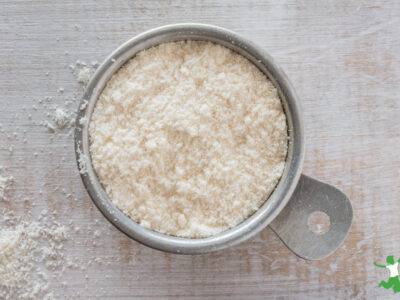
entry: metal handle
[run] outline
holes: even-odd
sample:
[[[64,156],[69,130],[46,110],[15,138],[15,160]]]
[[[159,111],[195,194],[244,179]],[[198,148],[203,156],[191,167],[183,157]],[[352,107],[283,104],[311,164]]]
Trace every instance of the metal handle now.
[[[330,255],[338,248],[345,238],[349,231],[352,221],[353,214],[351,203],[345,194],[336,188],[328,184],[319,181],[304,175],[302,175],[291,198],[286,206],[270,225],[272,229],[279,237],[288,248],[300,257],[309,260],[316,260],[324,258]],[[330,226],[328,231],[323,234],[319,234],[312,231],[308,226],[308,220],[310,215],[315,211],[320,211],[328,215],[330,219]]]

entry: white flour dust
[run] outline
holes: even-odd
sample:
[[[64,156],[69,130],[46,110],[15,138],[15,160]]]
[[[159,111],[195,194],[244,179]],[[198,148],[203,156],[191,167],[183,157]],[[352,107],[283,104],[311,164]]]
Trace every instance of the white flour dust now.
[[[6,200],[6,193],[9,188],[10,188],[13,181],[13,177],[11,176],[2,176],[0,173],[0,200]]]

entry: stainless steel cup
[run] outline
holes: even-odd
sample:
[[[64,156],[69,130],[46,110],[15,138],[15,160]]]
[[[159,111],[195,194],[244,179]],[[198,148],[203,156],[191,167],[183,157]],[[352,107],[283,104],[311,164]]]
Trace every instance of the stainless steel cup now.
[[[75,146],[78,168],[87,191],[95,204],[105,217],[116,227],[134,240],[153,248],[168,252],[186,254],[200,254],[220,250],[235,245],[248,239],[269,225],[287,246],[300,257],[311,260],[323,258],[332,253],[341,244],[348,232],[352,221],[352,208],[349,200],[342,192],[331,186],[301,174],[304,157],[304,129],[299,100],[287,77],[271,56],[251,42],[231,31],[215,26],[200,24],[175,24],[152,29],[131,39],[115,50],[99,67],[86,88],[77,117],[75,133]],[[140,51],[161,43],[187,39],[208,41],[220,44],[235,51],[250,60],[271,80],[278,89],[286,115],[289,135],[288,152],[284,173],[274,191],[261,207],[250,217],[231,229],[207,238],[194,239],[182,238],[161,234],[142,227],[125,215],[115,207],[103,189],[92,166],[89,148],[88,123],[80,120],[90,120],[94,108],[99,95],[112,75],[126,62]],[[319,234],[311,231],[307,224],[309,215],[315,211],[322,211],[330,217],[330,228],[325,234]]]

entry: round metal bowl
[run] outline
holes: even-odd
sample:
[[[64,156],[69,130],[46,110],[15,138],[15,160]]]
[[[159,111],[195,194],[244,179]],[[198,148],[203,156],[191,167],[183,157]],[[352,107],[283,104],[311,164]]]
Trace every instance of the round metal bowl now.
[[[75,147],[78,165],[84,185],[94,203],[106,218],[116,227],[134,240],[153,248],[168,252],[186,254],[200,254],[220,250],[247,240],[265,228],[278,215],[288,202],[297,185],[301,174],[304,157],[304,133],[302,116],[298,99],[294,90],[287,77],[271,56],[248,40],[233,32],[216,26],[197,24],[175,24],[156,28],[143,33],[131,39],[116,49],[100,66],[90,81],[83,96],[82,105],[84,100],[88,101],[87,105],[83,105],[78,111],[75,134]],[[289,138],[287,159],[283,175],[274,191],[260,208],[243,222],[230,229],[210,237],[195,239],[174,237],[156,232],[142,227],[120,211],[112,202],[102,187],[92,166],[89,145],[88,122],[80,122],[81,118],[90,119],[98,98],[110,77],[126,62],[140,51],[161,43],[188,39],[214,42],[229,48],[245,57],[260,69],[274,84],[279,92],[287,119],[288,134]]]

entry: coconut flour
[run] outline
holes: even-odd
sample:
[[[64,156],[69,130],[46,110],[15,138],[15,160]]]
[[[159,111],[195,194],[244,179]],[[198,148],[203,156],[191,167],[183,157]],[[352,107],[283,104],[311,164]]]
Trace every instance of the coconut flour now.
[[[286,119],[276,88],[259,69],[242,56],[224,47],[212,43],[196,41],[183,41],[163,44],[141,52],[123,66],[109,81],[99,98],[89,126],[93,165],[104,188],[116,206],[142,226],[163,233],[177,236],[197,238],[210,236],[236,225],[254,213],[273,191],[283,172],[287,150],[287,132]]]
[[[0,299],[53,299],[53,293],[49,292],[49,284],[48,271],[63,267],[64,262],[63,243],[66,239],[67,234],[67,230],[65,226],[57,225],[50,226],[35,222],[20,222],[16,227],[1,228],[0,233]]]
[[[11,185],[13,180],[13,177],[11,176],[7,177],[3,176],[0,174],[0,200],[4,200],[6,199],[5,196],[7,191]]]

